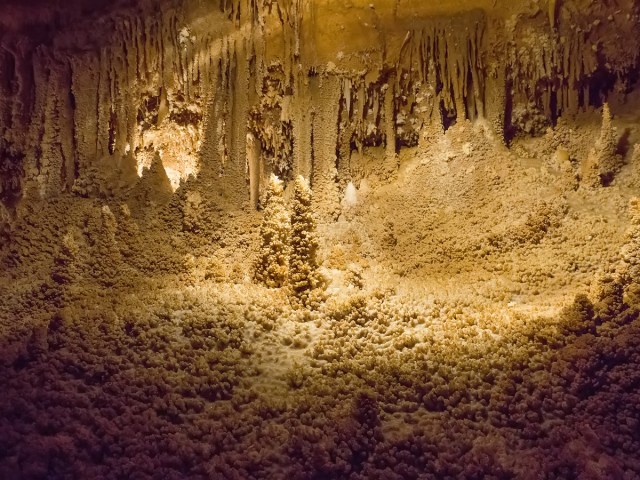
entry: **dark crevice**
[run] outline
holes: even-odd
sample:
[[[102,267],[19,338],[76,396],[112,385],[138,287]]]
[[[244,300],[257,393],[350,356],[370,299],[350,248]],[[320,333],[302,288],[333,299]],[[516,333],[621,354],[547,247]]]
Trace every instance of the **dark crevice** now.
[[[513,89],[514,87],[511,72],[507,71],[506,73],[505,90],[504,133],[504,139],[506,144],[509,145],[515,136],[515,129],[512,122],[513,112]]]

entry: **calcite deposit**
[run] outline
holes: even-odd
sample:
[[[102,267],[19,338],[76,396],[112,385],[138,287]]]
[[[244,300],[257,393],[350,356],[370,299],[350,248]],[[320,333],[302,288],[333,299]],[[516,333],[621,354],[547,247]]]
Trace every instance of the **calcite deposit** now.
[[[640,479],[640,4],[634,0],[204,0],[30,1],[4,0],[0,5],[0,469],[0,478],[451,479]]]

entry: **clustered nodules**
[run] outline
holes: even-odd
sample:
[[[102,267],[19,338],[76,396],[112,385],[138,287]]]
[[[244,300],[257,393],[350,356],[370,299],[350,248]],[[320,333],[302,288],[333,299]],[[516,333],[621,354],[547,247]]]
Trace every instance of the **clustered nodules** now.
[[[247,347],[235,312],[213,300],[206,306],[196,304],[193,298],[183,299],[189,312],[183,319],[184,328],[166,320],[164,307],[158,304],[154,310],[145,309],[144,301],[124,303],[81,300],[55,314],[44,331],[44,348],[37,349],[30,345],[18,361],[26,365],[26,371],[3,368],[0,374],[8,390],[0,403],[0,423],[3,433],[1,437],[0,474],[3,478],[35,478],[52,475],[91,478],[121,478],[135,473],[150,477],[157,468],[166,470],[165,478],[175,478],[178,473],[196,469],[195,461],[223,448],[224,437],[217,437],[216,430],[234,437],[219,421],[224,415],[214,416],[217,402],[231,399],[235,388],[253,370],[243,363],[243,352]],[[206,476],[205,466],[199,466],[201,478]],[[171,302],[175,305],[183,301],[175,297]],[[45,383],[39,389],[35,382]]]
[[[316,237],[311,189],[303,179],[297,179],[288,205],[282,183],[272,177],[261,225],[253,213],[245,218],[217,209],[201,184],[192,183],[163,204],[150,184],[168,185],[158,167],[128,203],[80,198],[55,200],[19,223],[2,260],[15,284],[2,290],[1,319],[18,312],[30,321],[3,325],[0,378],[6,392],[0,400],[0,476],[12,478],[64,477],[109,478],[162,476],[166,478],[456,478],[524,478],[532,472],[554,480],[594,474],[604,478],[633,478],[639,474],[634,460],[640,445],[637,423],[640,242],[638,200],[617,203],[621,220],[628,203],[629,229],[578,209],[573,195],[612,195],[605,188],[576,190],[551,169],[528,183],[515,168],[499,170],[486,156],[493,154],[474,126],[458,125],[445,148],[457,152],[445,161],[452,172],[427,184],[421,171],[373,208],[364,193],[350,219],[336,225],[336,237]],[[387,263],[425,283],[436,273],[451,274],[473,263],[480,271],[477,294],[445,292],[440,287],[382,289]],[[570,283],[571,304],[559,312],[529,314],[519,297],[534,289],[561,289],[566,263],[577,278],[593,278],[598,268],[604,269],[592,295],[575,295],[583,286]],[[317,301],[318,249],[327,247],[333,258],[322,267],[346,285]],[[551,157],[561,147],[582,158],[559,126],[540,155]],[[518,198],[508,188],[529,192],[551,178],[566,191],[540,200],[536,191]],[[258,289],[247,274],[260,282],[285,288]],[[619,253],[605,250],[606,242],[623,243]],[[245,253],[255,247],[260,255],[254,265]],[[465,144],[473,143],[474,159],[465,154]],[[69,222],[60,230],[54,220],[64,216]],[[509,277],[514,284],[502,285],[493,279]],[[426,187],[434,187],[425,201],[420,196]],[[508,221],[495,221],[496,207]],[[531,261],[532,255],[545,257],[545,264]],[[466,192],[473,180],[473,203]]]
[[[389,22],[382,4],[348,7],[359,16],[326,32],[341,31],[338,53],[329,35],[316,35],[328,10],[311,2],[226,0],[213,10],[188,0],[156,16],[157,5],[143,0],[135,11],[122,6],[100,21],[66,32],[65,17],[43,33],[46,43],[26,42],[19,32],[0,36],[0,478],[327,479],[640,479],[640,199],[628,199],[639,188],[640,144],[627,153],[639,130],[623,109],[637,75],[638,8],[624,11],[632,2],[572,2],[501,2],[492,10],[473,9],[453,15],[413,16],[430,2],[399,2]],[[609,93],[621,116],[614,121],[605,102],[600,120],[594,114]],[[267,185],[263,214],[256,214],[264,172],[274,172]],[[292,172],[308,172],[314,180],[314,193],[306,180]],[[349,182],[339,216],[339,191]],[[356,31],[361,42],[343,42]],[[371,33],[385,45],[370,45]]]
[[[284,190],[283,182],[274,175],[271,175],[265,201],[265,206],[262,223],[260,227],[260,247],[257,260],[254,265],[254,275],[256,280],[270,288],[279,288],[285,286],[288,276],[288,263],[290,247],[289,240],[291,225],[289,216],[283,194]]]
[[[254,276],[257,281],[271,288],[278,288],[288,285],[295,300],[300,302],[303,306],[316,306],[320,298],[320,290],[323,285],[323,280],[318,270],[317,250],[318,244],[315,234],[316,225],[313,217],[312,200],[312,192],[306,180],[301,175],[295,180],[292,204],[292,211],[290,215],[285,203],[283,182],[274,175],[271,175],[260,233],[261,244],[258,258],[254,265]]]
[[[291,221],[291,251],[289,259],[289,284],[294,297],[305,306],[317,305],[319,298],[319,291],[322,287],[323,281],[318,271],[318,242],[316,236],[316,224],[313,216],[312,199],[312,192],[308,182],[300,176],[295,179]]]
[[[6,390],[0,401],[0,475],[10,478],[70,476],[99,478],[152,477],[161,471],[164,478],[373,478],[523,478],[532,471],[557,480],[597,471],[605,478],[632,478],[637,473],[632,461],[639,447],[635,407],[639,400],[635,382],[637,366],[638,304],[631,302],[638,252],[637,201],[630,202],[631,223],[613,280],[603,279],[600,293],[592,298],[581,296],[558,316],[541,318],[515,313],[506,316],[503,304],[403,294],[390,289],[366,290],[366,282],[305,310],[286,302],[287,289],[256,289],[254,284],[232,284],[225,281],[216,256],[194,288],[176,289],[171,267],[146,266],[150,275],[139,275],[137,289],[118,279],[145,259],[144,246],[164,237],[140,220],[134,220],[126,206],[91,206],[78,225],[60,233],[50,281],[66,290],[58,311],[47,317],[47,297],[8,295],[9,307],[40,319],[29,330],[5,336],[0,377]],[[307,183],[299,180],[290,215],[281,196],[279,222],[271,223],[270,229],[289,221],[287,241],[292,248],[278,265],[287,267],[287,282],[296,268],[291,258],[312,259],[317,240],[305,235],[314,223],[307,210],[311,197]],[[560,224],[548,219],[565,213],[541,206],[530,215],[523,228],[544,231],[536,246],[553,237]],[[106,264],[120,258],[121,268],[113,279],[100,269],[86,269],[101,257]],[[182,210],[176,208],[169,232],[181,231]],[[93,295],[91,289],[104,290],[105,281],[113,282],[108,294]],[[500,248],[513,252],[522,247],[518,241]],[[18,258],[27,266],[26,247]],[[34,234],[47,229],[33,222]]]

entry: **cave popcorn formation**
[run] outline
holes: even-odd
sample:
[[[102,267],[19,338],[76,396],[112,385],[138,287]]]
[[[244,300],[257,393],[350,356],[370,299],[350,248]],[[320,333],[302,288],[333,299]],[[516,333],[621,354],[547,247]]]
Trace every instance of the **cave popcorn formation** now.
[[[639,224],[640,168],[640,5],[635,1],[472,0],[343,2],[336,0],[141,0],[48,2],[5,0],[0,7],[0,420],[0,478],[474,479],[479,478],[640,479],[640,278]]]

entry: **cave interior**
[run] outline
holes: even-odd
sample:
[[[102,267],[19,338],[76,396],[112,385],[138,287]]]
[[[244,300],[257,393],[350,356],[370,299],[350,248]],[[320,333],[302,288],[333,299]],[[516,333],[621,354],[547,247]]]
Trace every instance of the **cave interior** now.
[[[37,0],[1,0],[0,11],[0,479],[526,479],[639,480],[640,476],[640,4],[635,0]]]

